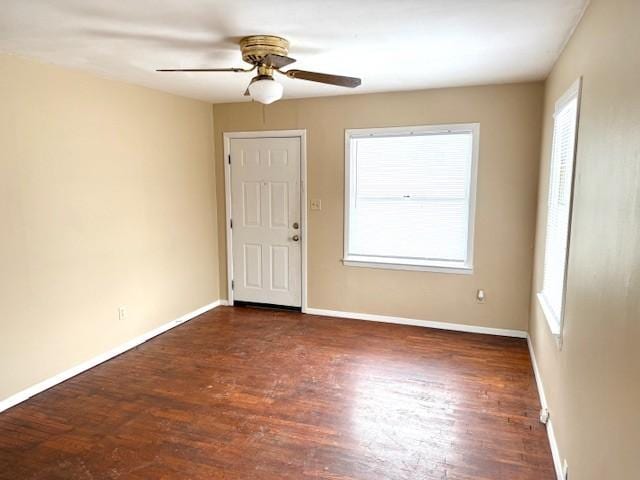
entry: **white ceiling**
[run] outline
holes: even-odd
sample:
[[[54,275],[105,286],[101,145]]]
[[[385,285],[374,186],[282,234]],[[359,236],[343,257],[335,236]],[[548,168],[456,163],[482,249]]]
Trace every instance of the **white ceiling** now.
[[[173,0],[1,0],[0,51],[31,57],[55,64],[86,70],[107,77],[217,103],[246,101],[242,94],[252,75],[248,73],[156,73],[154,68],[247,66],[241,60],[237,40],[249,34],[271,34],[283,36],[291,41],[290,56],[299,60],[292,68],[362,77],[362,86],[353,90],[279,77],[285,87],[285,98],[291,98],[511,82],[544,79],[585,7],[586,0]]]

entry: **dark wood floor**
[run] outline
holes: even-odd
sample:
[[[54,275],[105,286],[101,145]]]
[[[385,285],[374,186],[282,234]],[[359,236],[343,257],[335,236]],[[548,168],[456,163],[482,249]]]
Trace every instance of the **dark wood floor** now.
[[[550,480],[555,478],[544,427],[537,421],[539,403],[525,340],[254,309],[223,307],[202,316],[0,414],[0,478],[9,480],[54,479],[285,479],[378,480],[431,479]]]

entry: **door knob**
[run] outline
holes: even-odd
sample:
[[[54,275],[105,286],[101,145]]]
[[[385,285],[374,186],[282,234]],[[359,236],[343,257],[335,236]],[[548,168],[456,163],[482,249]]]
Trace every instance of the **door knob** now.
[[[292,239],[294,242],[298,242],[299,241],[299,237],[298,235],[294,235],[292,238]]]

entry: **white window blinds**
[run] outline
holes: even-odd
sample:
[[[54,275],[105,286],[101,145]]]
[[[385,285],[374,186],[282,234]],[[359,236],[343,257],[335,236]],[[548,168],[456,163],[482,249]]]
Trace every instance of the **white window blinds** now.
[[[352,130],[348,142],[347,234],[345,260],[359,260],[373,263],[471,268],[470,227],[472,219],[472,181],[475,127],[469,125],[448,128],[438,127],[422,127],[418,130],[405,131],[378,129],[363,134]]]
[[[563,310],[565,285],[569,240],[573,177],[579,103],[579,81],[557,102],[554,118],[552,153],[550,168],[548,206],[545,247],[543,289],[539,297],[552,332],[556,334],[560,332]]]

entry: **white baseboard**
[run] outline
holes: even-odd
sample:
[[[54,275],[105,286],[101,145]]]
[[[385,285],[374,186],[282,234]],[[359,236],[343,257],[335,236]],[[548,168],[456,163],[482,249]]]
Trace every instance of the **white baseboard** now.
[[[556,438],[553,427],[553,423],[551,417],[549,417],[546,426],[547,433],[557,478],[559,480],[563,480],[563,471],[562,462]],[[549,409],[541,377],[532,343],[529,335],[527,335],[527,341],[535,377],[538,392],[542,408]]]
[[[339,311],[311,308],[308,307],[304,309],[304,313],[318,315],[369,321],[389,323],[416,326],[447,330],[503,336],[522,338],[527,338],[527,331],[505,329],[486,327],[462,324],[432,321],[374,314]]]
[[[26,400],[31,397],[60,383],[114,357],[143,343],[154,337],[171,329],[219,306],[227,304],[226,300],[218,300],[195,310],[130,340],[102,354],[40,382],[5,399],[0,402],[0,412]]]

